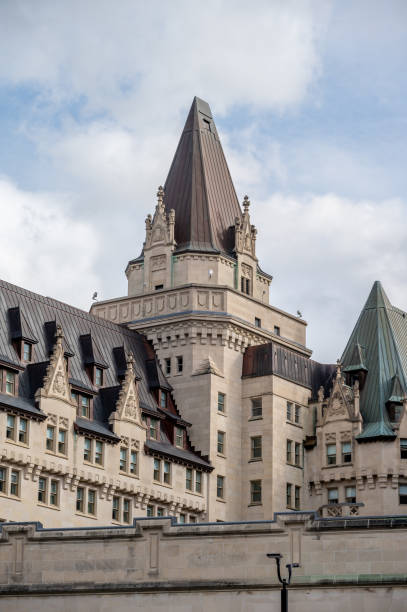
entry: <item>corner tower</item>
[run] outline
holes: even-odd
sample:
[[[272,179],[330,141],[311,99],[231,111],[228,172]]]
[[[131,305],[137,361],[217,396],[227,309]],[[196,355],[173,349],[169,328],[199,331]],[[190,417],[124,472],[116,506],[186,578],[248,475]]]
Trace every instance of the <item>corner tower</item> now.
[[[215,469],[209,483],[208,502],[210,520],[240,520],[246,518],[259,518],[248,510],[246,491],[248,484],[242,480],[242,462],[247,463],[242,443],[243,402],[251,402],[242,383],[242,358],[246,347],[273,341],[306,357],[311,354],[305,347],[306,323],[301,319],[269,305],[269,287],[272,277],[260,269],[256,254],[256,230],[250,219],[250,202],[247,196],[243,199],[243,213],[240,207],[209,105],[198,97],[194,99],[164,186],[158,190],[154,215],[147,216],[145,241],[139,256],[129,262],[126,271],[128,282],[128,296],[94,304],[92,313],[126,325],[145,334],[155,347],[163,368],[170,381],[183,418],[192,424],[190,434],[192,442],[204,455],[208,455]],[[251,385],[250,394],[261,395],[261,390]],[[195,486],[193,482],[187,479],[185,487]]]

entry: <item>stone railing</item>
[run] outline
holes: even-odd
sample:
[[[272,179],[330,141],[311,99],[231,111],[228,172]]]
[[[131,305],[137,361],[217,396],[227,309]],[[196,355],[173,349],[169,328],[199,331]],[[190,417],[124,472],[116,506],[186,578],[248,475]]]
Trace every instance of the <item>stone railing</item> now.
[[[324,518],[335,517],[339,517],[354,516],[359,515],[359,508],[365,505],[362,503],[358,503],[344,502],[342,503],[332,503],[323,505],[319,508],[318,512],[320,516]]]

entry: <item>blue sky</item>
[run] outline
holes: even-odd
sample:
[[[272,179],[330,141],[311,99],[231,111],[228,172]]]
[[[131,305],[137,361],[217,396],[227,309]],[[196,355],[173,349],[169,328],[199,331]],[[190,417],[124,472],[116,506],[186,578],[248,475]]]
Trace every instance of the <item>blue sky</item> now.
[[[144,236],[144,217],[154,209],[156,186],[164,181],[194,94],[210,102],[239,197],[250,194],[252,220],[258,227],[258,253],[262,267],[273,275],[271,302],[294,313],[299,308],[309,323],[308,344],[318,360],[335,361],[340,355],[374,280],[380,279],[394,304],[406,309],[407,224],[406,109],[407,4],[402,0],[284,1],[208,1],[204,6],[182,0],[165,3],[122,0],[120,4],[107,0],[65,3],[6,1],[0,4],[0,56],[0,204],[3,222],[0,232],[0,275],[7,280],[87,309],[95,289],[103,299],[126,294],[124,268],[128,260],[139,253]]]

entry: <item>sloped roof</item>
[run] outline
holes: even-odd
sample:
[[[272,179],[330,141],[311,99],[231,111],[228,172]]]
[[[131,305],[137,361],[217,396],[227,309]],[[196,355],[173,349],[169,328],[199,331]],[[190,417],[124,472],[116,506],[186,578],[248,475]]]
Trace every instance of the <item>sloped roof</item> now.
[[[407,314],[399,309],[392,306],[380,282],[376,281],[373,286],[366,303],[358,319],[341,359],[344,371],[349,370],[349,366],[355,365],[355,347],[359,345],[362,349],[363,359],[362,363],[367,370],[366,380],[360,394],[360,407],[364,423],[363,430],[357,439],[364,440],[383,438],[390,438],[395,436],[387,413],[386,404],[391,397],[394,389],[395,381],[394,376],[398,376],[397,394],[405,393],[407,376]]]
[[[233,256],[235,217],[241,218],[241,210],[209,105],[204,101],[195,97],[182,133],[164,188],[164,202],[166,210],[175,209],[175,239],[177,243],[177,251],[188,250],[210,252],[221,252]]]

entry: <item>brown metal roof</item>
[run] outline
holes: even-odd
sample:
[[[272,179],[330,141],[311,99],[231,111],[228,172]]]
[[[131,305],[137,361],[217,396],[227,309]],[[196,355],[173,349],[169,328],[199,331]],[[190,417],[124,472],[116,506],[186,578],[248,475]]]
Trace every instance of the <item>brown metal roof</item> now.
[[[188,250],[210,252],[222,252],[233,256],[235,217],[241,217],[241,210],[219,138],[209,105],[195,96],[164,187],[165,194],[164,201],[167,212],[171,209],[175,209],[175,239],[177,243],[177,251]]]

